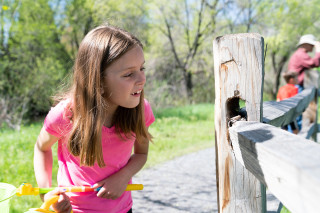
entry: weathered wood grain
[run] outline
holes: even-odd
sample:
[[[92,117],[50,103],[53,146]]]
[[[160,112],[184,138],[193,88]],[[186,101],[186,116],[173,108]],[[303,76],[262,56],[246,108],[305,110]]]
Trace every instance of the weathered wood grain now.
[[[293,213],[310,213],[319,212],[320,206],[320,145],[316,143],[267,124],[256,122],[249,122],[237,121],[229,130],[230,136],[232,143],[234,153],[238,161],[258,178],[262,182],[267,185],[268,189]]]
[[[316,123],[312,123],[312,124],[308,126],[307,131],[303,132],[299,132],[299,134],[298,135],[304,138],[309,139],[315,134],[318,132],[318,124]]]
[[[317,123],[318,117],[318,97],[316,97],[310,103],[307,109],[303,112],[302,117],[303,115],[303,122],[302,129],[300,132],[304,133],[306,132],[310,132],[308,128],[308,127],[313,125],[313,124]],[[319,72],[316,70],[307,70],[309,71],[305,71],[304,82],[304,87],[307,88],[314,87],[317,89],[319,88]],[[314,141],[317,142],[317,134],[315,131],[313,135],[311,135],[311,136]],[[319,92],[317,91],[315,96],[318,96]]]
[[[228,130],[228,123],[233,116],[239,115],[239,99],[245,100],[246,106],[247,120],[252,121],[262,121],[262,97],[264,72],[263,59],[263,55],[264,39],[258,34],[235,34],[216,38],[213,43],[214,57],[215,87],[215,109],[216,165],[218,202],[219,212],[256,213],[262,212],[263,206],[261,197],[262,195],[260,182],[246,169],[235,159],[230,140]]]
[[[304,90],[300,93],[293,97],[284,100],[279,102],[273,101],[264,102],[263,105],[263,122],[274,126],[279,127],[286,125],[293,121],[296,117],[302,114],[304,110],[308,107],[310,102],[314,100],[316,93],[316,88],[312,87],[314,88],[309,88]]]

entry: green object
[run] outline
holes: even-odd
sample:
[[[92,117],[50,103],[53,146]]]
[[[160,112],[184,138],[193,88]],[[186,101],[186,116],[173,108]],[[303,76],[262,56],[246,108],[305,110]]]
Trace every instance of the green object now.
[[[10,207],[10,198],[12,198],[16,193],[16,187],[12,185],[5,183],[0,183],[0,207],[1,213],[9,213]]]
[[[55,189],[57,187],[53,187],[49,188],[39,188],[39,194],[45,194]]]
[[[281,213],[292,213],[284,206],[283,206],[280,212]]]

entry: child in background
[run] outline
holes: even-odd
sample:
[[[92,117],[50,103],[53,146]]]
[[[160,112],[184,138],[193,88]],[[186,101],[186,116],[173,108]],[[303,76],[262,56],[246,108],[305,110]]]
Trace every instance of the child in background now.
[[[298,82],[298,73],[290,71],[288,71],[284,73],[283,76],[287,84],[281,87],[278,92],[277,97],[277,101],[281,101],[288,98],[295,96],[297,93],[298,95],[298,88],[296,85]],[[295,120],[289,124],[282,127],[284,129],[295,134],[298,134],[299,130],[297,123],[297,121]]]
[[[143,90],[146,80],[144,70],[145,61],[141,42],[135,37],[126,31],[112,26],[102,25],[90,31],[81,42],[73,70],[73,83],[68,92],[61,96],[58,103],[47,115],[42,129],[35,145],[34,154],[34,166],[36,179],[39,187],[50,187],[52,179],[52,153],[51,148],[58,140],[58,161],[59,167],[57,180],[59,186],[76,186],[91,185],[95,188],[102,187],[99,192],[65,193],[55,190],[48,195],[59,194],[60,198],[53,208],[56,212],[70,212],[72,207],[74,213],[95,213],[99,212],[120,213],[132,212],[132,199],[130,191],[125,191],[127,184],[131,183],[131,179],[144,165],[147,159],[149,142],[151,138],[148,128],[155,120],[150,105],[144,98]]]

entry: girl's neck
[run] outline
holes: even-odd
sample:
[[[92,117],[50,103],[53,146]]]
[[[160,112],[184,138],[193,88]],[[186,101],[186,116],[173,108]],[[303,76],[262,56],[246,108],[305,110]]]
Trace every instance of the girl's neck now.
[[[110,128],[113,126],[112,120],[112,116],[108,117],[110,116],[108,114],[107,117],[104,123],[104,126]]]
[[[106,118],[104,123],[104,127],[105,126],[109,128],[113,126],[114,124],[112,123],[113,119],[113,117],[117,109],[117,107],[113,107],[109,106],[107,109]]]

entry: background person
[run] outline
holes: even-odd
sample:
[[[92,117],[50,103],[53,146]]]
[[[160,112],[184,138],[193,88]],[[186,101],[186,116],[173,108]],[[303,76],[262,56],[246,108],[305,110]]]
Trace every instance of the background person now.
[[[288,70],[293,71],[298,73],[298,85],[300,85],[302,90],[304,87],[303,83],[304,79],[304,72],[312,68],[319,67],[320,65],[320,42],[316,41],[315,37],[311,34],[307,34],[302,36],[299,41],[297,50],[296,50],[290,58],[288,66]],[[313,58],[309,56],[308,52],[312,52],[314,47],[315,47],[315,55]]]
[[[298,72],[288,71],[283,74],[283,78],[284,78],[287,84],[281,87],[280,88],[277,95],[277,101],[281,101],[294,96],[297,94],[298,94],[298,88],[296,85],[298,82]],[[282,127],[282,129],[284,129],[295,134],[298,134],[299,130],[299,127],[297,123],[297,120],[301,120],[302,119],[298,117],[297,119],[289,124]]]

